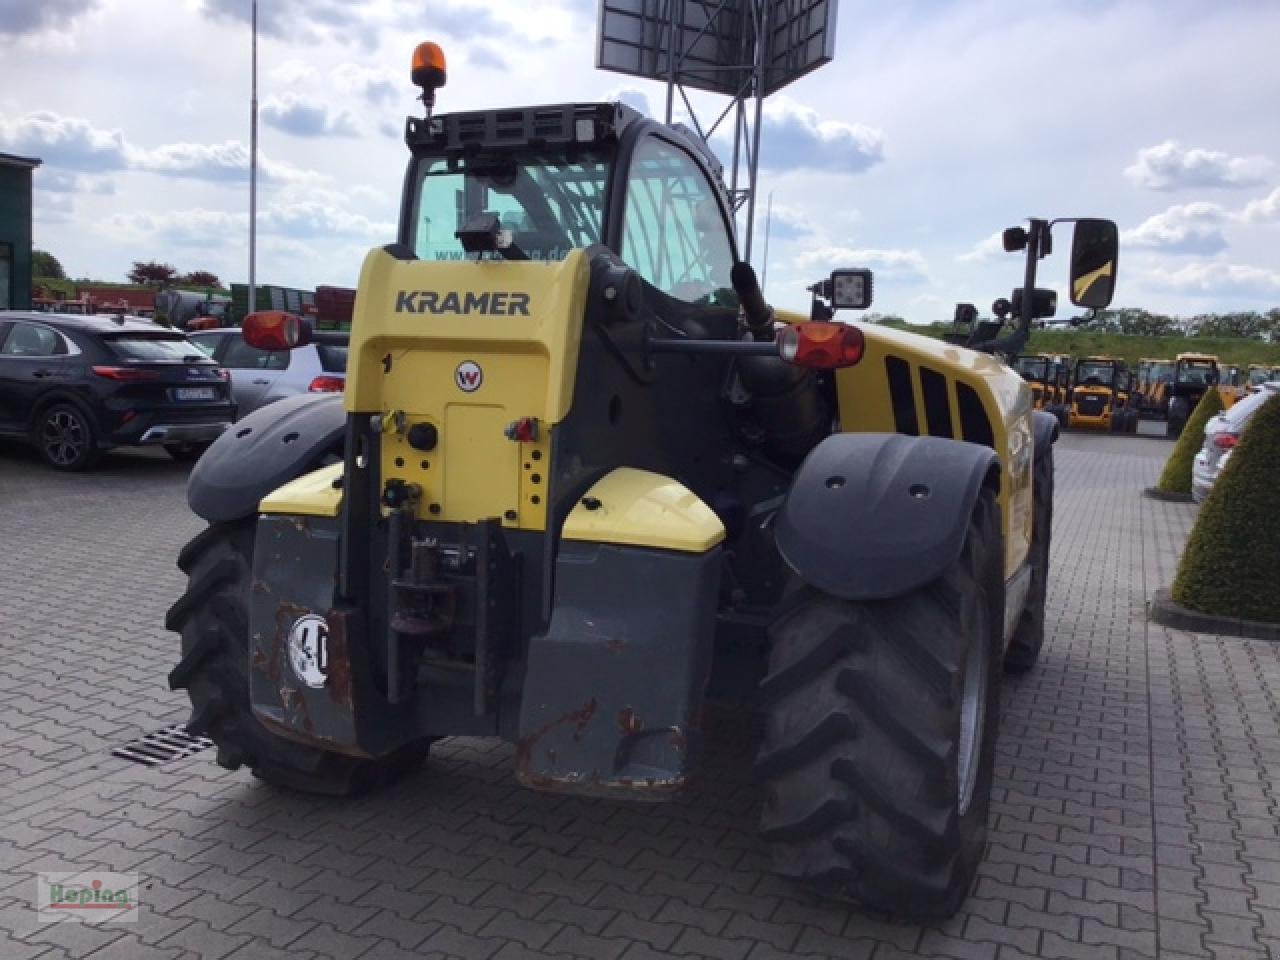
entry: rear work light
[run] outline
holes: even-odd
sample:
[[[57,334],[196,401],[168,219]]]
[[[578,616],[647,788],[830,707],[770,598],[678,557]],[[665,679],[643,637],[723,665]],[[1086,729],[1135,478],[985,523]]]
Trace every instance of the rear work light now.
[[[310,323],[297,315],[283,311],[273,310],[252,313],[245,317],[242,328],[243,337],[250,346],[265,350],[288,350],[311,343],[311,330]]]
[[[1213,435],[1213,445],[1219,449],[1228,450],[1235,448],[1239,444],[1240,434],[1224,432],[1222,433],[1217,433]]]
[[[160,379],[160,373],[152,370],[115,366],[102,366],[94,365],[91,370],[95,375],[117,381],[128,382],[151,381]]]
[[[806,322],[787,326],[777,333],[779,356],[790,363],[814,369],[833,369],[851,366],[861,362],[865,348],[865,338],[858,328],[846,324],[833,322]]]
[[[315,376],[308,388],[308,392],[342,392],[345,387],[345,379],[341,377],[325,375]]]

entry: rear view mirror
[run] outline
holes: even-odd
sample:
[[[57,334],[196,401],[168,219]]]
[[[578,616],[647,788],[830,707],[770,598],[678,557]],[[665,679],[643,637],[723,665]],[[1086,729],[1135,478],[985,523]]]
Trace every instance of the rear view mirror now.
[[[1080,219],[1075,222],[1071,258],[1070,280],[1071,302],[1078,306],[1094,309],[1105,309],[1111,302],[1114,292],[1118,261],[1118,231],[1114,221],[1099,219]]]

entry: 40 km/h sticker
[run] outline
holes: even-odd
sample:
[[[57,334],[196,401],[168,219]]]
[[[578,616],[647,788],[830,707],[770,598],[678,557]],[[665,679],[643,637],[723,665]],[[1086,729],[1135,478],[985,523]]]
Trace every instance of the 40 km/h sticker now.
[[[480,366],[472,361],[464,361],[455,369],[455,383],[462,391],[470,393],[479,389],[483,382],[483,372]]]
[[[326,684],[328,660],[327,648],[328,632],[327,622],[321,615],[307,614],[294,621],[288,637],[288,652],[290,664],[294,672],[303,683],[312,688],[321,688]]]

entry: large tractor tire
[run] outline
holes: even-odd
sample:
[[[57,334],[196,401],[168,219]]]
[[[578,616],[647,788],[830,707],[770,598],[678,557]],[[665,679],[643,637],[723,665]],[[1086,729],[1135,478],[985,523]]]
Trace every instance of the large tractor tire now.
[[[215,741],[218,764],[232,771],[246,765],[257,778],[274,785],[310,793],[348,795],[366,791],[417,769],[426,758],[428,743],[413,744],[382,760],[347,757],[288,740],[270,732],[252,715],[249,690],[248,601],[255,522],[251,519],[209,526],[182,549],[177,565],[189,576],[188,589],[167,613],[166,628],[182,633],[182,659],[169,675],[170,689],[187,689],[193,707],[187,729]]]
[[[903,596],[854,603],[805,586],[791,596],[771,629],[770,672],[761,685],[768,725],[757,767],[768,788],[761,833],[771,842],[775,870],[827,893],[903,919],[951,916],[965,899],[984,851],[998,721],[1003,608],[1003,546],[998,509],[993,494],[983,491],[972,516],[961,557],[936,580]]]
[[[1033,528],[1028,560],[1031,570],[1031,580],[1023,610],[1015,626],[1013,634],[1005,653],[1004,666],[1010,673],[1024,673],[1031,669],[1038,659],[1045,637],[1045,614],[1050,553],[1053,506],[1054,472],[1053,447],[1036,458],[1033,470]]]

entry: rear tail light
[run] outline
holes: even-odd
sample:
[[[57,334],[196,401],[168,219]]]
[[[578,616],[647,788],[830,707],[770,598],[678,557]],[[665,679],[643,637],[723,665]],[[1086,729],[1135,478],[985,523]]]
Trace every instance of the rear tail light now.
[[[787,326],[778,332],[777,338],[780,357],[789,363],[814,369],[832,369],[853,366],[861,361],[865,348],[865,338],[858,328],[843,323],[827,322],[806,322]]]
[[[292,313],[277,310],[254,312],[245,317],[242,329],[243,337],[248,344],[259,349],[270,350],[289,350],[311,342],[311,327],[309,321]]]
[[[158,371],[116,366],[102,366],[94,365],[91,370],[95,375],[116,381],[133,382],[158,380],[162,376]]]
[[[345,379],[341,377],[324,375],[314,377],[308,388],[309,392],[340,392],[344,390],[345,386]]]
[[[1212,443],[1215,447],[1221,450],[1229,450],[1234,448],[1239,444],[1240,434],[1224,432],[1214,434]]]
[[[229,370],[225,368],[218,368],[215,372],[219,378],[225,382],[230,382],[231,378],[231,375]]]

